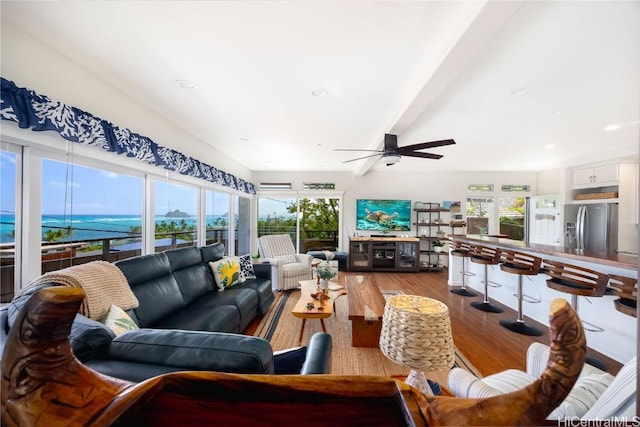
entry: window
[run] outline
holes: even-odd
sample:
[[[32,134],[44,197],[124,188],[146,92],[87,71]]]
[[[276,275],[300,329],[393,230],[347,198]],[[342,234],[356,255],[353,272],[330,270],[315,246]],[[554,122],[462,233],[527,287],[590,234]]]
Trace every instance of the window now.
[[[225,248],[229,248],[229,225],[230,195],[226,193],[212,191],[208,190],[206,193],[206,207],[205,212],[206,222],[206,237],[205,244],[209,245],[219,241],[224,244]]]
[[[48,159],[42,159],[42,205],[41,226],[42,248],[42,272],[55,270],[71,265],[80,264],[99,259],[111,261],[141,254],[142,200],[142,179],[95,168],[86,167]]]
[[[280,234],[288,234],[291,236],[295,247],[297,224],[297,219],[296,215],[297,209],[297,199],[294,197],[260,197],[258,200],[258,237],[265,235]]]
[[[493,197],[489,196],[485,197],[467,197],[467,232],[470,234],[490,234],[490,226],[493,215]]]
[[[155,252],[160,252],[170,249],[189,246],[197,246],[198,192],[196,188],[165,181],[157,180],[155,184]]]
[[[18,184],[17,179],[17,154],[9,151],[0,150],[0,260],[0,279],[1,301],[10,301],[14,295],[15,268],[16,217],[16,189]]]
[[[339,236],[339,215],[340,207],[338,198],[319,198],[315,199],[305,198],[299,199],[300,225],[299,223],[300,249],[300,253],[306,253],[311,250],[336,250],[338,246]]]
[[[500,201],[500,211],[499,215],[500,229],[500,234],[508,236],[509,239],[524,241],[526,236],[526,223],[525,219],[527,218],[526,205],[526,201],[524,197],[501,196],[499,199]]]

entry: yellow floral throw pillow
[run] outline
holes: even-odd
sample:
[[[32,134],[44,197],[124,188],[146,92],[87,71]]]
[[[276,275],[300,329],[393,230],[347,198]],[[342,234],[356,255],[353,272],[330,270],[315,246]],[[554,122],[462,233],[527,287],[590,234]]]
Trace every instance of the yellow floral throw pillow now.
[[[128,331],[139,329],[138,325],[128,316],[126,312],[119,307],[112,304],[106,313],[101,322],[102,323],[109,328],[118,336]]]
[[[219,289],[222,290],[241,283],[245,281],[241,273],[241,269],[239,257],[227,257],[214,262],[210,262],[209,264]]]

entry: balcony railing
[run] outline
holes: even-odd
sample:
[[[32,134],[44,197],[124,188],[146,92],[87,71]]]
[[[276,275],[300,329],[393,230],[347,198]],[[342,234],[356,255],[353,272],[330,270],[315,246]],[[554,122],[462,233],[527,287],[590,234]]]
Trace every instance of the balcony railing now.
[[[130,235],[125,238],[108,238],[86,239],[80,242],[59,242],[53,243],[43,242],[41,246],[41,274],[76,265],[84,264],[92,261],[101,260],[113,262],[142,254],[141,243],[142,235]],[[0,302],[10,302],[14,296],[15,258],[15,244],[3,244],[0,248]],[[172,232],[170,233],[156,233],[155,252],[160,252],[171,249],[197,245],[195,232]],[[226,229],[208,229],[206,233],[206,245],[221,241],[228,248],[228,233]]]

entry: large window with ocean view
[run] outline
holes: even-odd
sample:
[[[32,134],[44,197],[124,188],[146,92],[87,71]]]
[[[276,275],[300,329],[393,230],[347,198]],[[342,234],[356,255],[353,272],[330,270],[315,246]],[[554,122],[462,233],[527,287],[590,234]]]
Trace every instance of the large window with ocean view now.
[[[206,193],[205,209],[206,223],[206,246],[218,242],[222,242],[228,249],[229,228],[230,194],[207,190]]]
[[[55,270],[65,266],[85,263],[96,259],[115,260],[136,255],[141,253],[142,200],[142,178],[46,159],[42,159],[42,198],[41,232],[43,272]]]
[[[197,246],[198,200],[198,188],[160,180],[156,180],[155,185],[155,252],[160,252],[178,247]]]
[[[6,150],[0,150],[0,274],[2,301],[13,298],[15,274],[14,276],[16,229],[16,199],[17,177],[17,154]]]

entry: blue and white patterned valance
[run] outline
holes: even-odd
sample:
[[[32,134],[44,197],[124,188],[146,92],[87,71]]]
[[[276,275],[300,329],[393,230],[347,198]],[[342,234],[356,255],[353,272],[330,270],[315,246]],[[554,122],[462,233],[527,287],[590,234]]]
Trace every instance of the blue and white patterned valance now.
[[[79,109],[50,99],[31,90],[17,87],[12,81],[1,78],[1,94],[0,119],[15,122],[22,128],[38,131],[53,130],[66,140],[90,146],[95,146],[117,154],[122,154],[181,174],[198,178],[250,194],[256,194],[255,185],[235,176],[169,148],[158,145],[149,138],[135,133],[128,129],[119,127]]]

